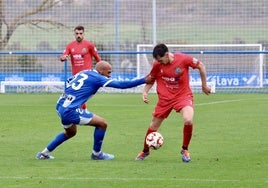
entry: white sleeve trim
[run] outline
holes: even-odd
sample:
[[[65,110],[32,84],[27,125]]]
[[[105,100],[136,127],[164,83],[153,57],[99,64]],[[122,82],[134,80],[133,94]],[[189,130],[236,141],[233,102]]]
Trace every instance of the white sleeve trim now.
[[[103,86],[104,87],[105,87],[114,80],[111,79],[107,81]]]

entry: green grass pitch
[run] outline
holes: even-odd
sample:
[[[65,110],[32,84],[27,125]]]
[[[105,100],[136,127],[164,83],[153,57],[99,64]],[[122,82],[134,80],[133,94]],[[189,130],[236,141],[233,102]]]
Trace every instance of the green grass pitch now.
[[[87,103],[90,110],[106,119],[109,125],[103,145],[103,151],[115,154],[115,161],[92,161],[89,157],[92,146],[93,127],[78,126],[78,135],[59,147],[52,153],[56,160],[40,161],[35,159],[36,153],[44,148],[47,144],[62,128],[55,111],[55,104],[59,94],[0,94],[0,152],[1,160],[0,183],[2,188],[15,187],[35,188],[40,187],[66,188],[77,187],[112,187],[123,188],[182,187],[202,187],[206,188],[213,187],[221,188],[232,187],[255,188],[268,186],[268,107],[268,94],[225,94],[217,93],[209,96],[202,94],[195,94],[195,117],[194,132],[190,148],[192,161],[188,163],[182,163],[179,153],[182,138],[182,120],[179,114],[172,112],[170,116],[163,124],[159,131],[165,138],[163,147],[156,151],[152,151],[150,156],[144,161],[135,161],[136,154],[141,151],[145,132],[151,119],[151,113],[157,99],[155,94],[150,95],[150,104],[146,105],[142,102],[140,94],[98,94]]]

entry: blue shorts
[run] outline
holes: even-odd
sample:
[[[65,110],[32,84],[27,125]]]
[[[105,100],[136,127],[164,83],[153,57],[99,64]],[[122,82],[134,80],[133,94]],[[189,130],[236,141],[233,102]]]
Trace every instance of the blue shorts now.
[[[89,123],[93,117],[94,114],[86,109],[79,108],[75,109],[71,109],[65,108],[59,105],[58,105],[56,109],[57,112],[61,120],[61,122],[64,128],[68,128],[72,126],[73,124],[78,125],[78,124],[83,125],[89,124]]]

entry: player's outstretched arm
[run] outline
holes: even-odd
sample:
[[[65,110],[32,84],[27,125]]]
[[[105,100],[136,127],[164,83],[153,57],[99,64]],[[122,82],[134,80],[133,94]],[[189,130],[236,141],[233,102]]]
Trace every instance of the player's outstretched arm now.
[[[107,87],[111,87],[121,89],[125,89],[135,87],[139,85],[144,84],[146,80],[144,79],[146,78],[140,78],[142,79],[138,79],[129,81],[117,81],[113,80],[105,86]]]
[[[115,88],[124,89],[135,87],[139,85],[147,83],[148,84],[150,84],[154,82],[154,79],[149,75],[146,76],[146,77],[130,81],[114,81],[116,80],[111,81],[108,85],[105,86],[107,87],[111,87]]]
[[[122,81],[110,80],[106,82],[107,83],[103,85],[106,87],[110,87],[122,89],[130,88],[146,83],[152,83],[154,80],[150,77],[152,76],[148,75],[146,77],[129,81]],[[112,71],[112,67],[111,64],[105,61],[101,61],[96,64],[96,69],[99,74],[104,76],[108,78],[110,78],[110,75]]]

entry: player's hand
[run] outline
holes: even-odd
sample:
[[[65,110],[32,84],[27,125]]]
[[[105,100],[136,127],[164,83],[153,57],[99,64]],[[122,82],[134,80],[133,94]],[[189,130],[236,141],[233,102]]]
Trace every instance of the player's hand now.
[[[211,92],[211,88],[210,88],[206,85],[203,86],[202,84],[202,91],[207,95],[209,95]]]
[[[65,61],[68,57],[69,56],[64,54],[62,55],[61,55],[60,59],[61,61]]]
[[[153,78],[149,75],[148,74],[145,78],[146,85],[147,84],[154,84],[155,79]]]
[[[143,92],[142,95],[142,99],[144,103],[148,104],[149,103],[148,94],[149,93]]]

